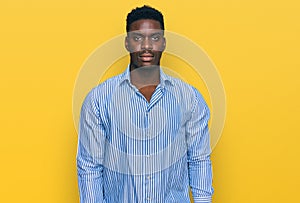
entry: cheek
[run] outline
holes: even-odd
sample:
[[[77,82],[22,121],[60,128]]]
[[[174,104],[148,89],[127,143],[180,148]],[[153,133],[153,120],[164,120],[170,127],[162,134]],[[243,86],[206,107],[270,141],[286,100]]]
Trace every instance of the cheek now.
[[[141,48],[140,44],[134,43],[129,43],[128,46],[130,53],[135,52],[140,50]]]
[[[155,44],[157,45],[154,44],[153,46],[153,50],[161,52],[164,51],[164,48],[163,44]]]
[[[131,60],[134,61],[139,61],[138,54],[138,52],[131,52],[130,55]]]
[[[153,54],[155,54],[155,57],[156,61],[159,61],[161,57],[162,53],[161,51],[157,51]]]

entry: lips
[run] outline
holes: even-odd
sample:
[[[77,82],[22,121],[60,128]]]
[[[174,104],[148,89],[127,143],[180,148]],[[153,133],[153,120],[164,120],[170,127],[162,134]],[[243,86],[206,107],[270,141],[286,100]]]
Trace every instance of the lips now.
[[[148,62],[153,60],[154,56],[153,54],[149,53],[144,53],[140,55],[139,54],[139,58],[144,62]]]

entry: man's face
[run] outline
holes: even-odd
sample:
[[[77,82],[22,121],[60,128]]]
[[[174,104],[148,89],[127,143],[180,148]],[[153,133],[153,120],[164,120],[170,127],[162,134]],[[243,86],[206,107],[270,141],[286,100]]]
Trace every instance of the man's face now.
[[[160,24],[158,21],[149,19],[142,19],[134,22],[130,25],[130,29],[125,40],[125,44],[126,48],[130,53],[131,63],[132,68],[137,68],[147,66],[157,66],[160,64],[160,60],[163,50],[164,52],[166,42],[163,34],[163,30],[161,30]]]

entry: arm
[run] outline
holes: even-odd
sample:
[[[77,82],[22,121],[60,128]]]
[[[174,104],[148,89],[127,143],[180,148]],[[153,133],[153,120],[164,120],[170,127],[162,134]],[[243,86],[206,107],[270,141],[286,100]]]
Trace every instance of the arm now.
[[[210,203],[212,196],[213,192],[212,183],[212,170],[210,156],[211,151],[210,146],[210,139],[208,126],[208,122],[210,115],[209,110],[204,100],[198,91],[195,89],[195,97],[193,107],[192,114],[186,126],[186,130],[188,150],[187,152],[188,158],[189,182],[191,189],[193,197],[195,203]]]
[[[99,110],[91,92],[86,98],[82,106],[80,117],[79,132],[78,148],[77,155],[77,166],[78,180],[80,196],[80,203],[103,203],[103,158],[105,139],[105,131],[99,117]]]

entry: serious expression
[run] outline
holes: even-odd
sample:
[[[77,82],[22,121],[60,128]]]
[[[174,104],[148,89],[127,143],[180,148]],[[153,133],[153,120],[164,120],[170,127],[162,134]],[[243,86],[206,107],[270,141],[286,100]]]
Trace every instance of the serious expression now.
[[[142,19],[133,22],[130,26],[130,30],[127,34],[125,41],[125,45],[126,49],[130,52],[130,61],[131,69],[135,69],[140,67],[149,66],[160,66],[160,60],[162,53],[165,49],[166,41],[164,37],[164,33],[160,25],[159,21],[154,20],[150,19]]]

